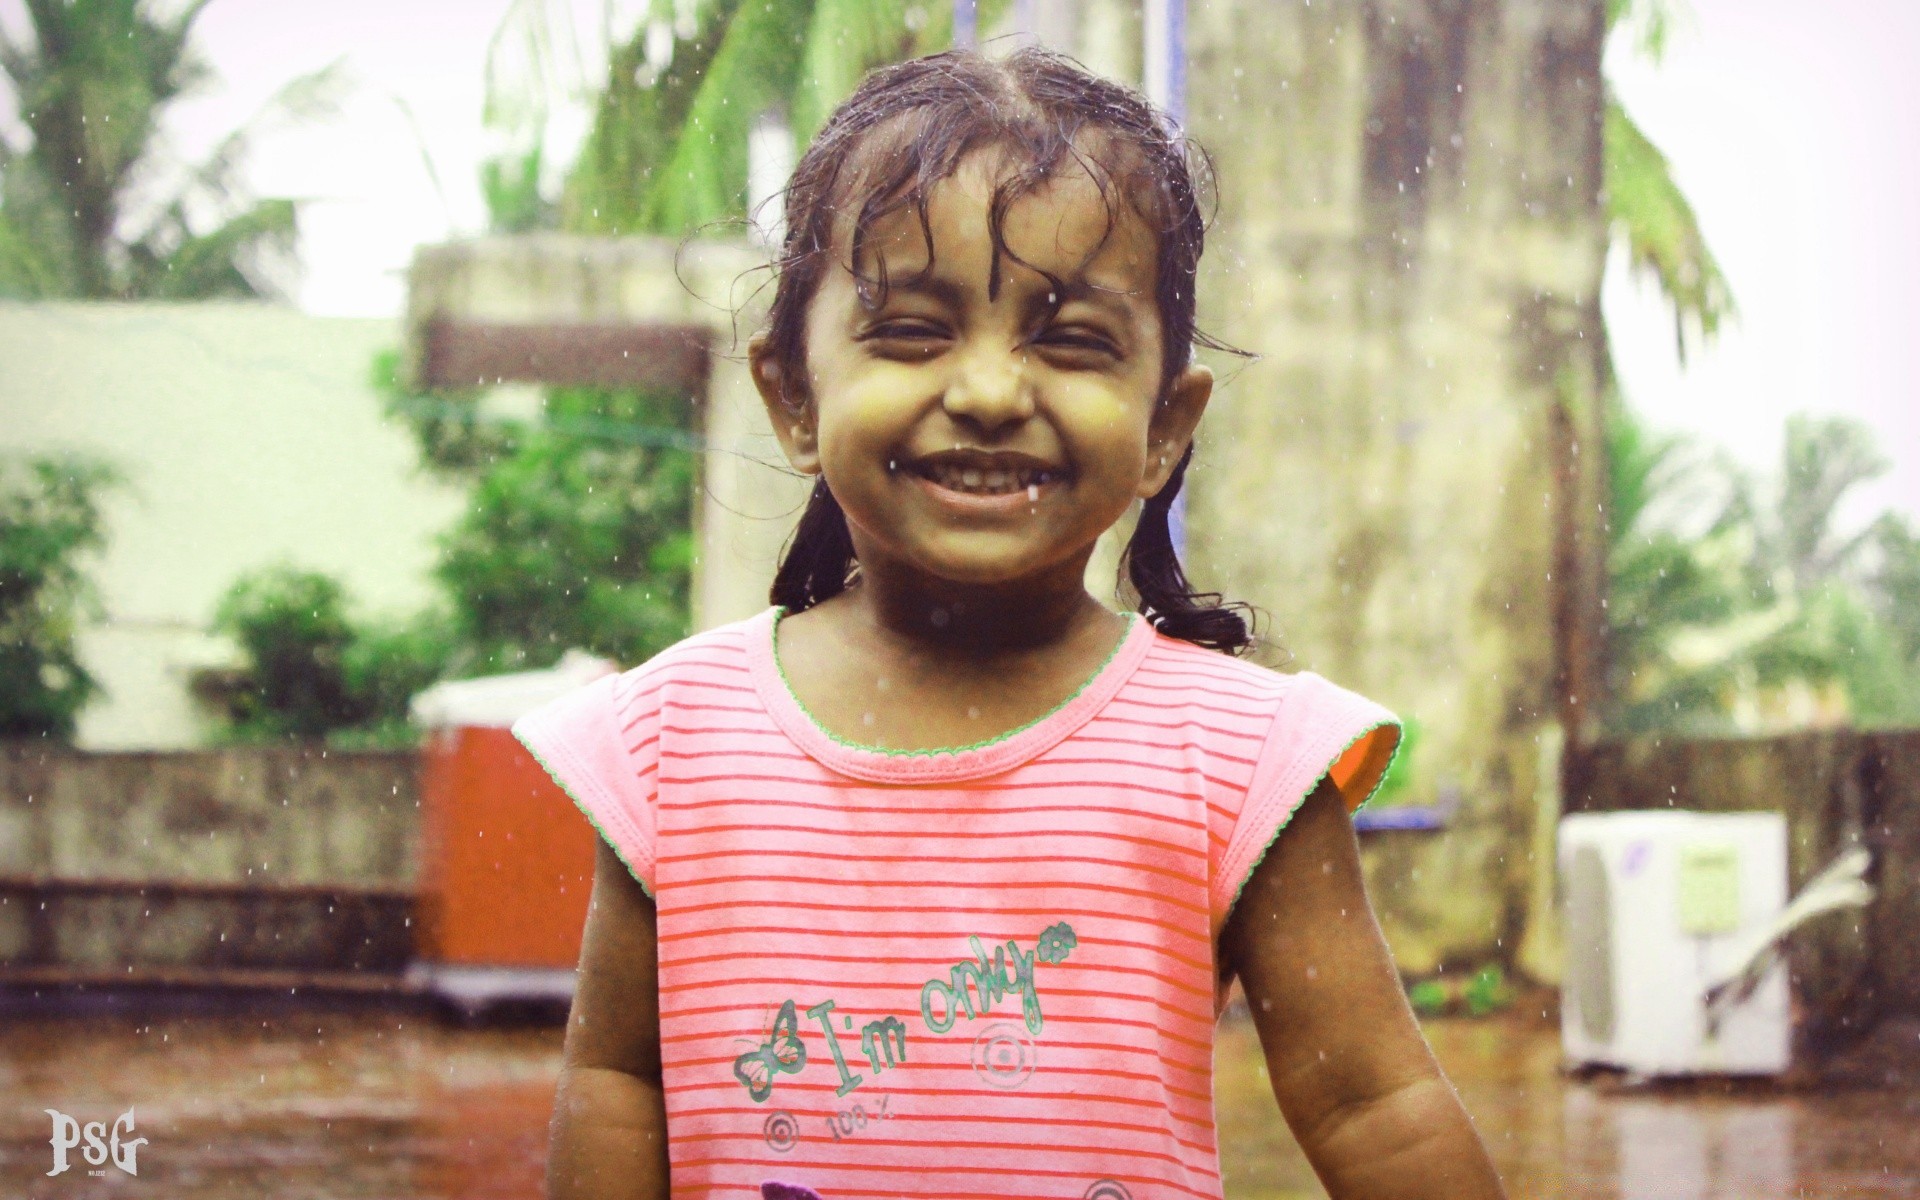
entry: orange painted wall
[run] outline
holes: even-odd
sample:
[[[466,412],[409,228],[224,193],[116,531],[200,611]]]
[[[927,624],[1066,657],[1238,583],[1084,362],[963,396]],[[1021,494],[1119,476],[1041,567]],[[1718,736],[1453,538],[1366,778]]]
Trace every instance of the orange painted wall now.
[[[422,841],[419,956],[429,962],[506,966],[571,967],[577,963],[593,873],[596,833],[566,795],[505,728],[462,727],[433,734],[427,742],[422,783]]]

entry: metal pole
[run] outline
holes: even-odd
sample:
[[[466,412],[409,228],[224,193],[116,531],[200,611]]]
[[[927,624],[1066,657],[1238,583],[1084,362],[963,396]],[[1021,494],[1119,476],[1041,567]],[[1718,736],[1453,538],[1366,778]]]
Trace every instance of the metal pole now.
[[[1149,98],[1181,124],[1186,116],[1186,0],[1144,0],[1144,51],[1145,89]]]
[[[1144,0],[1144,62],[1145,88],[1148,98],[1169,115],[1176,127],[1183,126],[1186,116],[1186,0]],[[1168,514],[1171,539],[1176,555],[1183,554],[1186,547],[1186,492],[1186,487],[1174,497]]]
[[[953,30],[952,43],[955,48],[972,48],[978,44],[978,13],[977,0],[953,0]]]

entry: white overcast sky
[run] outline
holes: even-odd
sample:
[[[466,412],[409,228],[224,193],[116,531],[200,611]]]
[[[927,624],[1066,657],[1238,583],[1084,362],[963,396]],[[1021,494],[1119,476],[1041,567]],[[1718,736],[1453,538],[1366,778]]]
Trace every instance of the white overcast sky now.
[[[1784,419],[1794,411],[1851,414],[1871,424],[1896,468],[1850,506],[1856,520],[1892,504],[1920,517],[1920,186],[1920,14],[1915,0],[1849,0],[1822,6],[1799,0],[1691,0],[1664,62],[1656,67],[1615,50],[1608,65],[1626,105],[1671,160],[1731,281],[1741,312],[1739,323],[1681,369],[1674,354],[1671,323],[1654,294],[1611,271],[1603,298],[1620,371],[1632,401],[1658,425],[1696,432],[1763,470],[1777,462]],[[208,93],[180,106],[168,128],[182,152],[201,153],[294,76],[342,59],[351,85],[337,117],[263,139],[246,175],[256,194],[304,197],[299,304],[315,314],[386,316],[400,311],[405,266],[415,245],[479,231],[484,220],[476,169],[489,144],[480,118],[486,49],[509,7],[508,0],[347,0],[297,4],[281,0],[214,0],[198,23],[199,46],[219,77]],[[572,7],[587,59],[601,43],[600,0],[555,0]],[[17,32],[24,23],[22,0],[0,0],[0,23]],[[630,22],[639,0],[626,0],[619,21]]]

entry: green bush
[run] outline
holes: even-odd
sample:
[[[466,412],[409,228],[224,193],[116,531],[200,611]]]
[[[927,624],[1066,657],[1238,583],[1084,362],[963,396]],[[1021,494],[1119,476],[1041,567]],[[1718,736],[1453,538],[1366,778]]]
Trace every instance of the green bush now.
[[[410,393],[400,378],[397,354],[378,355],[372,374],[388,415],[412,429],[425,467],[470,492],[463,515],[443,537],[436,571],[451,623],[450,671],[461,676],[549,667],[569,648],[583,649],[625,664],[642,662],[687,634],[690,625],[693,503],[700,441],[692,429],[693,403],[684,396],[586,387],[547,388],[538,420],[518,420],[486,414],[477,390]]]
[[[230,588],[216,611],[215,628],[237,641],[245,662],[239,670],[204,672],[196,679],[197,694],[224,717],[227,737],[239,741],[324,738],[340,745],[405,745],[415,738],[406,716],[410,696],[443,676],[451,655],[451,637],[445,618],[429,613],[406,622],[357,626],[348,614],[348,599],[341,583],[320,573],[282,566],[245,576]]]
[[[79,565],[80,556],[105,544],[99,492],[122,481],[117,471],[103,461],[75,456],[32,458],[0,457],[0,736],[72,738],[79,710],[100,690],[96,679],[79,663],[74,638],[81,618],[99,613],[97,598]]]

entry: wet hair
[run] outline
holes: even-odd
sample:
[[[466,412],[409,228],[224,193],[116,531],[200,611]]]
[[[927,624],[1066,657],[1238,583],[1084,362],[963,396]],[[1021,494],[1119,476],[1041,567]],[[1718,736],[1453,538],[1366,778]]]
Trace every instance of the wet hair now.
[[[1136,91],[1089,73],[1064,55],[1026,47],[997,62],[968,49],[941,53],[876,70],[837,109],[798,162],[784,199],[787,226],[766,333],[767,349],[786,381],[804,381],[806,309],[833,262],[836,221],[851,218],[850,263],[863,304],[882,304],[889,284],[884,259],[865,275],[862,250],[877,220],[904,209],[918,215],[932,270],[933,243],[925,202],[933,188],[979,150],[1001,152],[1001,176],[989,203],[989,228],[994,247],[988,294],[997,294],[1004,258],[1029,267],[1004,244],[1002,225],[1013,202],[1044,187],[1071,163],[1085,169],[1106,205],[1109,237],[1126,204],[1157,236],[1155,299],[1163,337],[1160,399],[1191,359],[1193,345],[1230,349],[1196,329],[1195,281],[1206,229],[1200,189],[1212,181],[1208,158]],[[1141,613],[1168,635],[1229,654],[1245,653],[1254,643],[1244,605],[1194,590],[1183,572],[1171,536],[1170,511],[1193,454],[1190,444],[1163,489],[1144,503],[1121,563]],[[777,568],[770,599],[790,612],[801,611],[844,591],[858,569],[844,513],[821,476]],[[1049,275],[1056,297],[1067,294],[1063,282]]]

